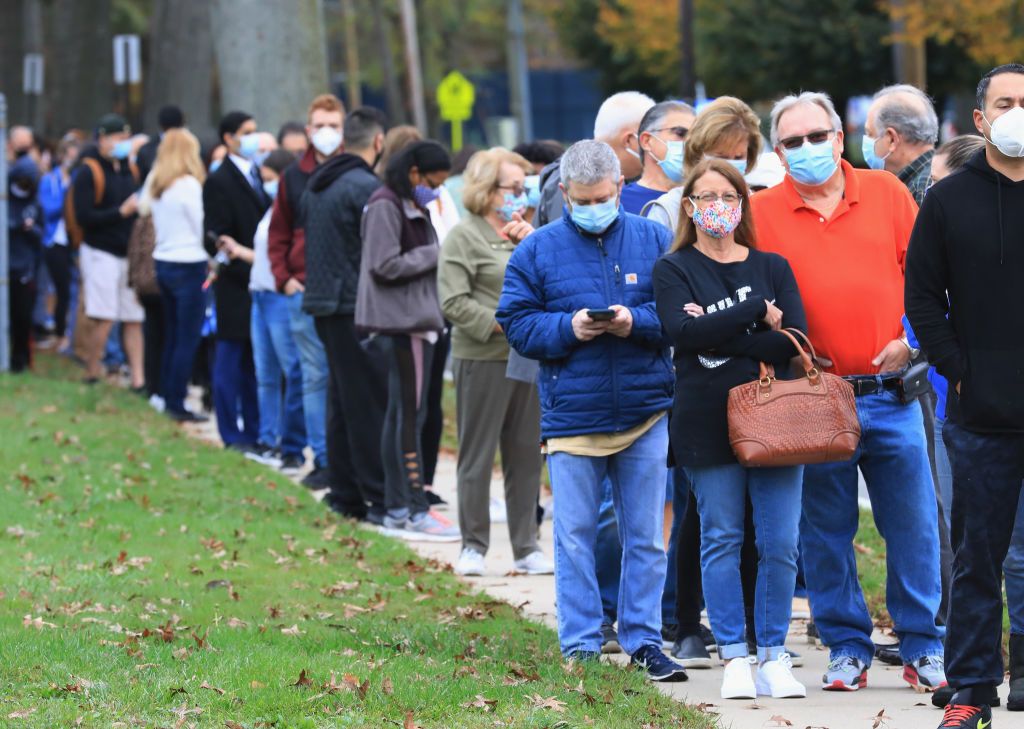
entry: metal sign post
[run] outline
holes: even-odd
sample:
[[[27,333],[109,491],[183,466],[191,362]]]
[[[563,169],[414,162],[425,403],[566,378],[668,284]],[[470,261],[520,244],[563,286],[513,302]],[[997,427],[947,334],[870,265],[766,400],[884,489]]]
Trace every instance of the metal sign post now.
[[[7,106],[5,94],[0,93],[0,148],[5,152],[0,158],[0,372],[7,372],[10,368],[10,355],[9,266],[8,195],[6,146],[7,142]]]
[[[457,71],[451,71],[440,83],[436,92],[436,97],[442,119],[451,123],[451,145],[453,151],[458,152],[463,147],[462,128],[462,122],[472,119],[472,110],[475,100],[475,87],[464,75]]]
[[[142,75],[141,68],[141,44],[139,35],[115,35],[113,39],[113,76],[114,84],[122,89],[122,112],[133,126],[137,126],[132,96],[132,88],[141,82]]]

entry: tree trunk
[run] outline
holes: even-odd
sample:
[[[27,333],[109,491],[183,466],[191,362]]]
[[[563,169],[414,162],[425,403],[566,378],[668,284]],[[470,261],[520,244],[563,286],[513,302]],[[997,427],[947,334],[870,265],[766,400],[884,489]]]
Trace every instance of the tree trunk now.
[[[306,108],[314,96],[329,91],[322,7],[322,0],[211,0],[210,5],[210,22],[219,77],[221,108],[224,112],[236,109],[252,113],[261,129],[276,133],[281,124],[289,120],[304,120]]]
[[[387,102],[387,113],[390,123],[394,125],[406,123],[407,117],[403,103],[398,80],[394,66],[390,27],[385,25],[383,14],[382,3],[375,1],[371,3],[371,13],[373,13],[374,27],[384,78]]]
[[[22,72],[23,54],[27,52],[21,19],[23,12],[24,0],[8,0],[4,4],[4,22],[0,22],[0,92],[4,93],[6,98],[8,125],[27,124],[27,111],[26,98],[22,91]]]
[[[187,124],[197,135],[204,137],[212,135],[215,128],[212,110],[213,48],[210,26],[210,13],[206,0],[155,0],[150,24],[147,77],[143,79],[145,86],[144,118],[146,130],[154,134],[157,130],[157,114],[162,105],[173,104],[179,106],[185,114]]]
[[[91,132],[101,116],[113,109],[111,8],[112,0],[54,0],[47,8],[50,52],[46,61],[46,94],[49,99],[46,129],[51,133],[61,134],[70,128],[79,128]]]

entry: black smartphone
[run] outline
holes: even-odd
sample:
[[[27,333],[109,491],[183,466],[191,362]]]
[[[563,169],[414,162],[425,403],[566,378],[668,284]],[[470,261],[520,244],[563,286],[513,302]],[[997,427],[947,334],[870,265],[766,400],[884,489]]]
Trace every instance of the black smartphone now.
[[[586,312],[591,319],[595,321],[609,321],[613,319],[616,313],[614,309],[606,308],[604,309],[588,309]]]

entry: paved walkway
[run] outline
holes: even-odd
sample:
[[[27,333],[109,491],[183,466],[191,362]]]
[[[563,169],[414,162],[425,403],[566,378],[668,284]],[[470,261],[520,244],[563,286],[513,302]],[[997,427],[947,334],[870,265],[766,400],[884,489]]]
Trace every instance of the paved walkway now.
[[[869,688],[853,693],[824,692],[817,687],[827,662],[827,651],[808,644],[806,638],[806,611],[801,618],[798,604],[787,645],[804,656],[804,665],[794,670],[796,677],[808,686],[808,698],[802,699],[776,700],[762,697],[755,701],[723,701],[719,697],[722,668],[718,663],[711,669],[689,671],[689,682],[659,686],[669,695],[719,716],[721,727],[736,729],[762,729],[768,727],[792,727],[796,729],[935,729],[941,721],[941,712],[930,705],[930,695],[916,693],[901,680],[902,669],[877,664],[869,673]],[[556,628],[554,577],[511,575],[513,562],[506,524],[493,524],[486,576],[463,579],[496,597],[521,606],[525,613]],[[435,480],[435,489],[452,505],[447,515],[455,521],[455,463],[453,457],[442,455]],[[455,564],[459,554],[460,544],[409,543],[419,554]],[[212,422],[201,426],[187,426],[190,433],[204,440],[219,442]],[[995,722],[1001,727],[1024,727],[1024,720],[997,708]],[[551,521],[545,521],[542,528],[541,547],[549,557],[552,553]],[[500,477],[496,475],[492,482],[492,495],[500,499],[503,492]],[[625,656],[610,656],[613,660],[626,661]]]

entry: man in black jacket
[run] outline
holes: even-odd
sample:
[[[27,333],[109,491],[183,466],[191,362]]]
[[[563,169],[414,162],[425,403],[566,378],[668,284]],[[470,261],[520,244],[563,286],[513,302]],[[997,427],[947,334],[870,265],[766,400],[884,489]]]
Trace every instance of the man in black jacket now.
[[[381,184],[371,170],[382,149],[386,122],[381,111],[366,106],[351,112],[344,122],[345,153],[328,159],[311,175],[300,203],[300,216],[304,225],[306,274],[303,310],[314,317],[316,329],[326,351],[329,372],[328,393],[328,433],[345,433],[352,463],[345,473],[335,473],[331,492],[326,500],[333,510],[381,524],[384,512],[383,471],[380,446],[383,415],[387,400],[383,369],[362,346],[353,321],[362,250],[360,229],[363,211],[370,196]]]
[[[245,112],[233,111],[224,116],[219,127],[220,139],[229,152],[223,163],[206,181],[203,190],[205,245],[210,255],[216,255],[220,264],[214,287],[217,322],[217,339],[212,377],[213,396],[220,436],[226,447],[247,451],[257,446],[259,425],[256,382],[250,334],[251,301],[248,290],[250,265],[237,258],[230,260],[220,249],[226,236],[246,248],[252,248],[256,228],[271,202],[263,187],[259,168],[252,158],[260,151],[255,119]],[[241,431],[237,425],[239,413],[245,423]]]
[[[985,729],[992,724],[991,706],[999,704],[997,689],[1005,677],[1001,651],[1002,605],[1001,566],[1008,551],[1024,479],[1024,317],[1017,294],[1024,277],[1024,252],[1019,231],[1024,230],[1024,64],[1008,64],[991,70],[979,83],[973,121],[987,142],[962,171],[940,181],[926,194],[911,238],[906,269],[905,311],[927,357],[949,384],[944,436],[953,470],[952,541],[955,554],[945,650],[947,679],[956,692],[946,709],[942,728]],[[1024,661],[1020,637],[1011,635],[1011,661]],[[1012,695],[1008,708],[1024,709]]]
[[[152,138],[139,148],[136,158],[136,164],[138,168],[140,181],[145,181],[151,170],[155,161],[159,145],[165,132],[173,128],[180,128],[185,126],[185,118],[181,109],[173,105],[163,106],[159,111],[157,120],[160,130],[160,134]]]
[[[98,123],[96,133],[96,153],[83,153],[83,164],[73,178],[72,189],[75,217],[84,233],[80,256],[85,315],[94,322],[88,330],[85,355],[86,382],[94,382],[103,376],[102,355],[114,322],[122,322],[123,343],[130,369],[133,390],[144,386],[142,324],[144,312],[134,292],[128,285],[127,247],[137,209],[137,179],[128,160],[131,150],[130,127],[120,115],[107,114]]]

